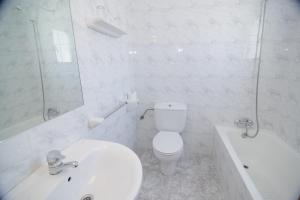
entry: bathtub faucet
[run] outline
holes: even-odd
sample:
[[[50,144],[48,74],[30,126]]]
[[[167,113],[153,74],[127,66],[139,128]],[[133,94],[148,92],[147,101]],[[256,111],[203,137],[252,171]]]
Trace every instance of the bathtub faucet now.
[[[244,133],[241,134],[242,138],[247,138],[248,136],[248,130],[254,126],[254,122],[250,119],[246,118],[242,118],[242,119],[235,120],[235,126],[237,126],[239,128],[244,128],[246,129]]]

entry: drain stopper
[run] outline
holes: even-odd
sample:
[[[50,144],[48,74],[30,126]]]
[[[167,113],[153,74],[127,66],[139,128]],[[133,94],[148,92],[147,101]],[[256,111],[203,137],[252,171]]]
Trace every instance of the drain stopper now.
[[[82,200],[93,200],[94,198],[92,194],[88,194],[84,195],[81,199]]]
[[[245,169],[249,169],[249,166],[248,165],[244,165],[243,166]]]

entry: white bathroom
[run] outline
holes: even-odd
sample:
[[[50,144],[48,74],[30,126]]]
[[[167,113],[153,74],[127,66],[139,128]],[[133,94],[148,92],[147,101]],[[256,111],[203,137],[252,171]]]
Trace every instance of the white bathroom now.
[[[7,200],[256,200],[300,200],[300,0],[292,0],[121,0],[0,0],[0,199]]]

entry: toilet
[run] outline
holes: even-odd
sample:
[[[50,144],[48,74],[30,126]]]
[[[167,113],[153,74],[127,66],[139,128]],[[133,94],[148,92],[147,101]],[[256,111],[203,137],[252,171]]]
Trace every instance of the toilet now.
[[[158,103],[154,105],[155,124],[158,132],[153,139],[153,151],[155,156],[159,159],[161,172],[166,175],[171,175],[175,173],[176,169],[176,165],[183,152],[183,141],[180,133],[184,130],[186,122],[187,111],[187,107],[185,104],[172,102],[167,102],[163,103]]]

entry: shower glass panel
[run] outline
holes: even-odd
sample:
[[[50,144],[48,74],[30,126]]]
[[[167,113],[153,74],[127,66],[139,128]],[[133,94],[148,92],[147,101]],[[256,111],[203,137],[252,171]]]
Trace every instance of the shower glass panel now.
[[[69,0],[0,0],[0,140],[37,125],[83,105],[82,91],[76,53]]]

